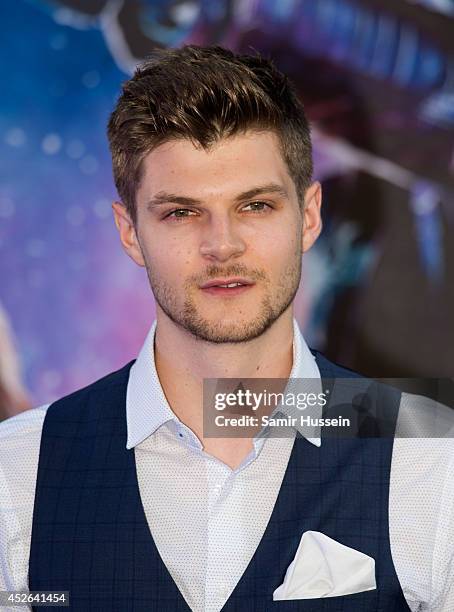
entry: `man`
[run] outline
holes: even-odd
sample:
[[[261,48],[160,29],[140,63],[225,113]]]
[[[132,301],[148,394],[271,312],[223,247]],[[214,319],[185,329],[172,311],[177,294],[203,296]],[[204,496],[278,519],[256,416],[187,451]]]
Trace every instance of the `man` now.
[[[290,436],[208,437],[203,428],[203,380],[224,378],[323,379],[353,375],[309,350],[293,317],[292,305],[300,280],[302,254],[312,247],[321,230],[321,188],[312,178],[310,134],[304,111],[286,77],[261,57],[237,56],[223,49],[190,47],[156,52],[126,84],[108,125],[115,180],[121,200],[112,205],[123,248],[138,265],[146,267],[158,314],[136,362],[57,402],[6,421],[0,431],[0,590],[69,591],[72,610],[119,611],[332,611],[453,611],[454,489],[450,475],[454,456],[452,440],[345,439],[310,436],[295,425]],[[419,398],[387,392],[376,398],[375,408],[386,413],[394,431],[399,414]]]

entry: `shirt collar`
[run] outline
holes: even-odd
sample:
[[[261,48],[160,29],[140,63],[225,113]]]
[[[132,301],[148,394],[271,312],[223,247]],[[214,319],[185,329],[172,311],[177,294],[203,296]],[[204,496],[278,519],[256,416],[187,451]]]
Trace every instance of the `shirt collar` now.
[[[127,449],[133,448],[139,444],[165,423],[172,420],[180,424],[181,422],[169,406],[158,377],[154,356],[154,340],[157,322],[154,321],[136,361],[131,369],[127,389],[126,405],[127,427]],[[321,379],[319,370],[314,357],[308,347],[300,331],[297,321],[293,318],[293,364],[289,379],[311,379],[317,381],[321,388]],[[319,429],[313,430],[315,435],[311,437],[306,434],[309,429],[296,427],[304,438],[319,447],[321,443]],[[280,411],[285,414],[291,414],[290,408],[282,406]],[[311,416],[320,417],[319,409],[315,408],[317,414],[311,413]]]

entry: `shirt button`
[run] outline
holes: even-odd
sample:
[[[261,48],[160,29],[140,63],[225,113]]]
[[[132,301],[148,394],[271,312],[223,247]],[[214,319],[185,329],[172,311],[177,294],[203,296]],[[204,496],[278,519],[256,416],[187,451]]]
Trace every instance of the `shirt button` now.
[[[229,595],[230,589],[225,584],[221,584],[219,588],[219,596],[223,598],[227,598]]]
[[[215,493],[220,493],[222,489],[222,485],[215,485],[214,488]]]

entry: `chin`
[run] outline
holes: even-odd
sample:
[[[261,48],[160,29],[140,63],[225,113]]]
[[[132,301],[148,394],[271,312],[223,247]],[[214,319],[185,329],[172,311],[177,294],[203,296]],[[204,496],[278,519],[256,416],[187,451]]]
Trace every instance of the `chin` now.
[[[188,331],[201,340],[213,343],[240,343],[250,341],[260,336],[269,328],[273,321],[266,319],[256,319],[246,317],[239,320],[237,315],[236,317],[228,320],[224,317],[220,319],[208,319],[196,316],[193,316],[185,321],[184,326]]]

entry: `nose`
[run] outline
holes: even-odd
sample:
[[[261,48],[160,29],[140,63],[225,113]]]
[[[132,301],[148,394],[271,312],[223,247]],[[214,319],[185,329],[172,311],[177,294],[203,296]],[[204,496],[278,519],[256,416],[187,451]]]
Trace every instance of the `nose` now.
[[[232,219],[226,216],[222,218],[213,218],[204,230],[200,246],[200,252],[202,256],[212,261],[217,261],[224,262],[233,257],[237,257],[244,253],[246,249],[246,244],[244,240],[240,235],[239,228]]]

